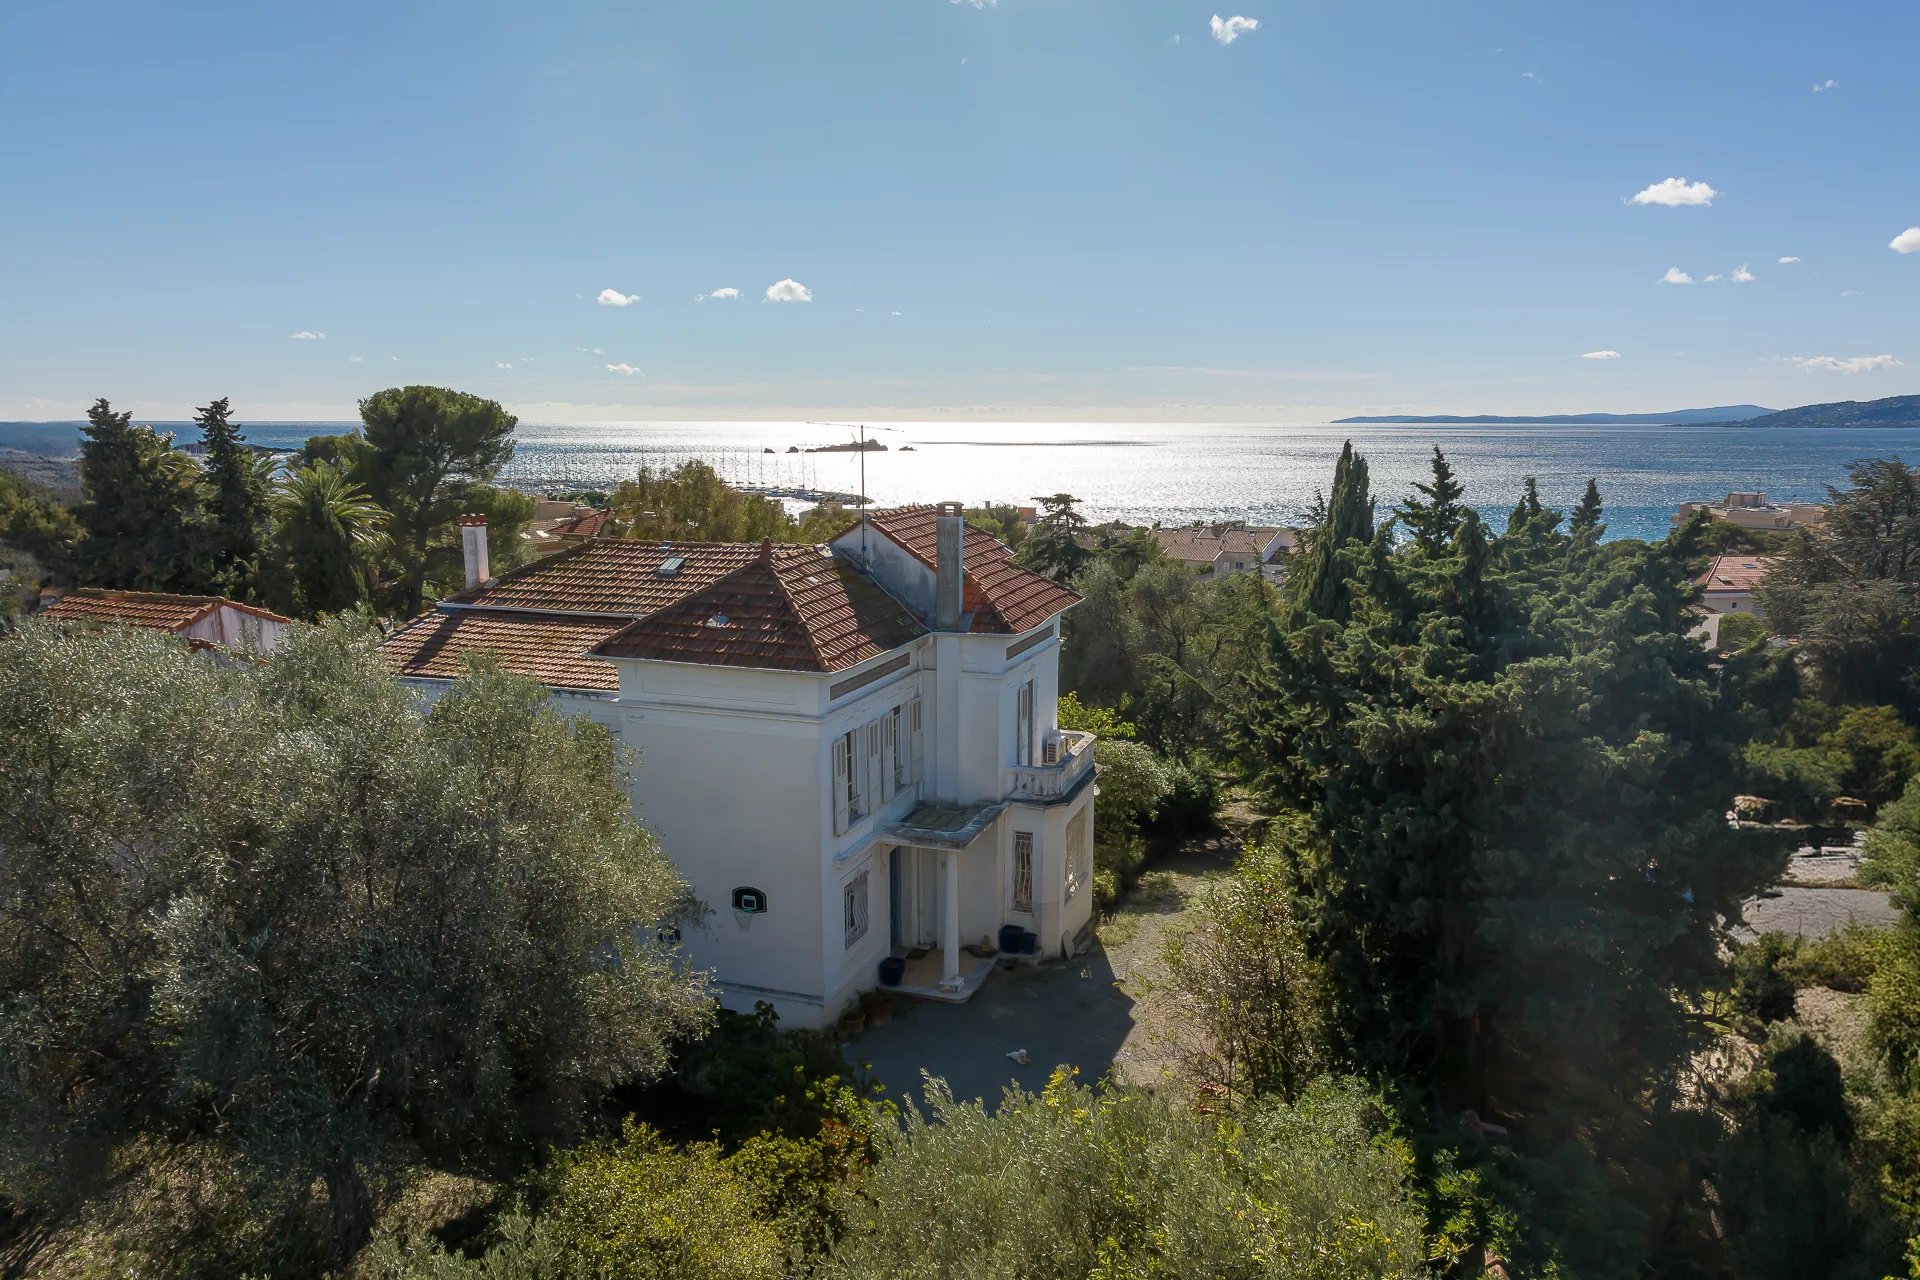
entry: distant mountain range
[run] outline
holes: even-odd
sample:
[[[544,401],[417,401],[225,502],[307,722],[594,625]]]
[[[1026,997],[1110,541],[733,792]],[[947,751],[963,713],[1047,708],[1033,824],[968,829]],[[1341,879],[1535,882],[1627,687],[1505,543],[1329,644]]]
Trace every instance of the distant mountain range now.
[[[1623,414],[1598,413],[1524,416],[1480,415],[1469,416],[1431,415],[1356,416],[1337,420],[1335,424],[1511,425],[1681,425],[1725,424],[1767,416],[1778,416],[1776,411],[1758,405],[1732,405],[1657,413]]]
[[[1847,401],[1817,404],[1736,420],[1730,419],[1718,425],[1742,427],[1815,428],[1920,428],[1920,395],[1905,395],[1866,401]]]

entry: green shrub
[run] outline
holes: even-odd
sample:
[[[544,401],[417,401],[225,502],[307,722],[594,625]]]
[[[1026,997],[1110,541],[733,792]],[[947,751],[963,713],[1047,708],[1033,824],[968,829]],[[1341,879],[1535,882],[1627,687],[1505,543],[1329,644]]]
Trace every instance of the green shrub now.
[[[1095,878],[1104,872],[1112,879],[1116,895],[1132,888],[1146,859],[1146,847],[1144,839],[1135,833],[1097,841],[1094,852]]]
[[[1154,824],[1156,831],[1177,837],[1211,829],[1215,824],[1220,803],[1219,779],[1209,770],[1189,764],[1173,763],[1168,766],[1170,785],[1159,806]]]
[[[926,1091],[931,1119],[909,1111],[907,1127],[873,1171],[862,1220],[820,1274],[838,1280],[998,1280],[1085,1280],[1089,1277],[1309,1277],[1350,1280],[1426,1276],[1420,1208],[1407,1188],[1413,1160],[1376,1101],[1357,1085],[1324,1083],[1292,1107],[1267,1106],[1225,1125],[1162,1095],[1080,1087],[1063,1068],[1039,1096],[1011,1089],[991,1115],[980,1103],[957,1103],[937,1080]]]
[[[1717,629],[1718,647],[1720,651],[1732,653],[1766,641],[1773,634],[1764,622],[1750,614],[1734,613],[1722,616]]]
[[[1859,993],[1867,990],[1878,962],[1878,956],[1887,934],[1885,929],[1855,921],[1827,937],[1801,941],[1791,954],[1782,959],[1779,970],[1796,988],[1823,987],[1842,992]]]
[[[1792,1018],[1795,1010],[1796,986],[1788,975],[1787,966],[1796,958],[1801,946],[1799,938],[1779,932],[1768,932],[1749,944],[1735,944],[1731,959],[1731,1001],[1735,1016],[1751,1028]]]

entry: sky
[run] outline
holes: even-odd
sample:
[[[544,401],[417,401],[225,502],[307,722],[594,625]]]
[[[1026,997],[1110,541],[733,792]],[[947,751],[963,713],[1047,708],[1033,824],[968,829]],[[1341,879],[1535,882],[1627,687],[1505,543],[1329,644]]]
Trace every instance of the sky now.
[[[1901,2],[1377,3],[1361,0],[959,0],[473,0],[300,3],[11,0],[0,8],[0,419],[71,419],[98,395],[147,417],[176,419],[221,394],[251,420],[341,419],[380,387],[430,381],[492,396],[531,421],[844,417],[1306,422],[1352,413],[1645,411],[1748,402],[1777,406],[1920,392],[1920,6]]]

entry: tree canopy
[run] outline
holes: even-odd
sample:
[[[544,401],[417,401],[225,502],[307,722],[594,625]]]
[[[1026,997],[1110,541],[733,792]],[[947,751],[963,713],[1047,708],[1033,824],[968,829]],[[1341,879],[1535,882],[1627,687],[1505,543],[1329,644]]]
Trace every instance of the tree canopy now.
[[[202,553],[205,516],[198,488],[199,470],[188,456],[173,447],[172,437],[133,423],[129,412],[115,412],[103,397],[90,408],[83,432],[80,466],[85,496],[77,514],[84,532],[78,551],[80,575],[85,581],[110,587],[162,591],[206,590]]]
[[[127,1183],[181,1151],[219,1170],[269,1230],[269,1261],[339,1260],[364,1239],[395,1171],[410,1161],[513,1163],[577,1132],[607,1087],[661,1071],[673,1040],[704,1025],[705,989],[664,942],[687,909],[684,885],[629,811],[620,752],[604,729],[557,715],[540,687],[477,665],[423,716],[374,653],[371,631],[348,623],[295,636],[266,664],[216,664],[158,633],[61,629],[29,620],[5,645],[0,677],[0,985],[0,1197],[52,1210]]]

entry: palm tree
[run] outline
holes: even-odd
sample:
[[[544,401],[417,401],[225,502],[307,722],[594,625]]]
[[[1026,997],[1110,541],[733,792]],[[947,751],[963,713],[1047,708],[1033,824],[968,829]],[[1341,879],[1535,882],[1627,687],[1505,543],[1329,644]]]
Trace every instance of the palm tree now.
[[[311,618],[339,612],[364,603],[370,594],[372,556],[383,543],[387,515],[339,466],[321,461],[289,472],[272,500],[276,541],[294,597],[288,602],[295,611]]]

